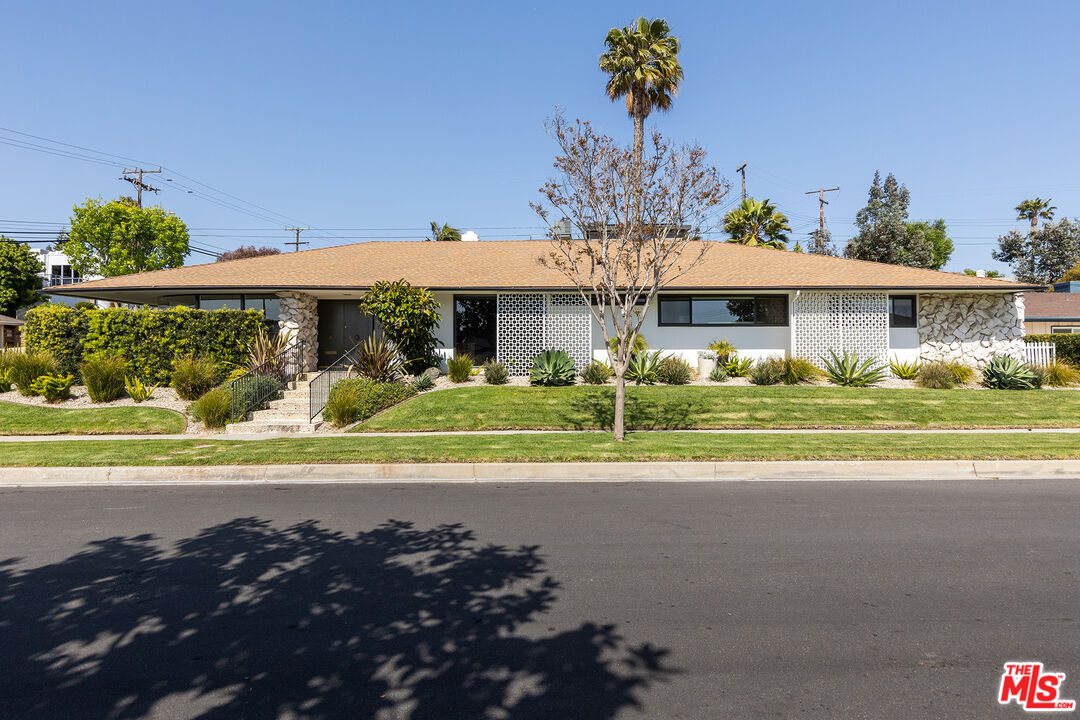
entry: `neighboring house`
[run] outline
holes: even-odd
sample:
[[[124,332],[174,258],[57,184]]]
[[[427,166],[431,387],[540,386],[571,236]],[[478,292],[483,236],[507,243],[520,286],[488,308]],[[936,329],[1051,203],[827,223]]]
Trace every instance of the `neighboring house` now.
[[[68,257],[63,252],[48,248],[38,251],[38,258],[44,269],[41,275],[43,288],[47,291],[53,288],[76,284],[85,281],[100,279],[100,276],[81,277],[73,268]],[[71,304],[87,298],[74,297],[66,302]],[[99,306],[107,306],[108,302],[98,301]]]
[[[1025,334],[1033,334],[1080,333],[1080,282],[1063,282],[1054,284],[1054,292],[1041,292],[1026,294]]]
[[[375,281],[403,279],[432,290],[442,307],[439,334],[446,355],[467,351],[479,362],[492,357],[507,363],[512,374],[526,374],[530,359],[544,347],[566,349],[580,366],[593,358],[606,358],[601,334],[577,290],[559,272],[542,266],[537,259],[552,251],[549,241],[409,242],[364,243],[122,276],[51,289],[52,293],[124,302],[216,308],[257,308],[308,343],[305,364],[325,366],[374,330],[374,323],[358,309],[359,299]],[[702,263],[663,290],[648,310],[642,332],[651,347],[682,355],[691,362],[716,338],[731,341],[742,355],[756,358],[789,355],[819,360],[830,351],[853,350],[863,358],[958,359],[979,366],[998,353],[1022,356],[1025,291],[1037,287],[1001,280],[711,241]]]
[[[0,314],[0,349],[13,347],[17,347],[21,345],[21,328],[23,321],[12,317]]]

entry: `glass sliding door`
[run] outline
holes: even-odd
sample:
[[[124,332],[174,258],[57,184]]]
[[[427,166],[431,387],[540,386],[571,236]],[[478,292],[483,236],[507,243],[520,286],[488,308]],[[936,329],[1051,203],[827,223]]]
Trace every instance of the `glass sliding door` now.
[[[495,295],[481,296],[454,295],[454,354],[468,353],[478,365],[490,359],[496,358],[497,319],[497,299]]]

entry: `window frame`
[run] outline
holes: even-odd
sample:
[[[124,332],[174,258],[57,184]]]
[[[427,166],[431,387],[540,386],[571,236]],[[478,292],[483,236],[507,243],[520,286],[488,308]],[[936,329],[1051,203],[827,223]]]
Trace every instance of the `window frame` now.
[[[661,294],[657,296],[657,326],[662,327],[790,327],[790,299],[788,294],[774,293],[749,293],[713,295],[679,293],[681,294]],[[733,300],[740,300],[749,299],[754,301],[755,322],[716,323],[695,323],[693,306],[695,299],[702,301]],[[784,321],[780,323],[770,323],[756,321],[759,315],[758,302],[764,299],[782,299],[784,308]],[[688,301],[690,322],[686,323],[663,322],[661,305],[666,301]]]
[[[1051,325],[1050,334],[1080,334],[1080,326],[1074,325]]]
[[[888,296],[889,308],[888,306],[889,320],[888,328],[911,329],[918,329],[918,296],[914,294],[898,294]],[[906,322],[898,324],[894,320],[896,316],[893,309],[893,302],[897,299],[910,299],[912,303],[912,313],[910,325]]]

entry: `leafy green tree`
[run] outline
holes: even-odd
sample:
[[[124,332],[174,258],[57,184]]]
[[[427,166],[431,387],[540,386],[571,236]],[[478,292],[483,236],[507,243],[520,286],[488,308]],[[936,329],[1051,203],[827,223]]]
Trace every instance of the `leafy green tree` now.
[[[37,303],[44,299],[37,291],[42,287],[42,280],[38,273],[43,273],[43,267],[36,255],[26,245],[18,243],[0,235],[0,314],[13,315],[17,309]]]
[[[859,232],[847,245],[843,254],[849,258],[931,269],[935,262],[933,246],[922,233],[910,233],[907,226],[910,192],[890,173],[882,184],[880,172],[876,171],[869,193],[868,204],[856,214],[856,222]]]
[[[991,253],[994,259],[1011,265],[1018,280],[1029,283],[1048,284],[1060,278],[1080,260],[1080,220],[1063,219],[1054,223],[1048,222],[1025,235],[1015,229],[998,238],[999,249]]]
[[[742,201],[741,205],[728,213],[724,220],[724,229],[731,237],[730,242],[752,246],[766,247],[776,249],[786,249],[786,244],[789,239],[787,233],[791,231],[787,217],[766,199],[762,202],[749,197]]]
[[[425,240],[434,241],[460,241],[462,238],[462,231],[445,223],[441,225],[434,221],[430,221],[431,232],[431,236]]]
[[[1045,222],[1051,221],[1057,208],[1050,204],[1051,199],[1043,200],[1038,197],[1032,199],[1024,200],[1015,207],[1017,214],[1017,219],[1029,221],[1030,225],[1029,236],[1034,236],[1037,230],[1038,222],[1041,218]],[[1029,262],[1028,275],[1033,278],[1038,275],[1037,266],[1038,243],[1032,239],[1029,245]]]
[[[819,228],[810,232],[811,242],[807,251],[812,254],[819,254],[831,256],[839,256],[831,240],[831,231],[827,228],[823,231]]]
[[[380,281],[375,283],[361,299],[360,306],[364,312],[378,320],[384,334],[395,343],[405,357],[405,368],[410,372],[419,372],[438,364],[439,359],[434,351],[439,343],[433,332],[439,326],[439,304],[428,289],[414,286],[402,279],[397,281]]]
[[[1080,282],[1080,262],[1077,262],[1061,276],[1059,281],[1064,282]]]
[[[654,109],[665,111],[670,108],[684,74],[677,56],[680,48],[679,39],[672,35],[667,20],[640,17],[632,24],[622,28],[611,28],[605,39],[606,51],[599,57],[599,68],[609,76],[606,86],[606,93],[613,102],[624,97],[627,111],[634,124],[633,153],[633,196],[636,212],[640,208],[642,191],[642,176],[644,141],[644,122]]]
[[[933,259],[930,269],[940,270],[948,261],[953,251],[954,247],[952,240],[948,237],[946,223],[942,218],[931,223],[927,221],[909,222],[905,224],[909,234],[909,244],[916,244],[920,242],[928,242],[931,247]]]
[[[1000,278],[1004,276],[998,271],[994,270],[990,270],[984,272],[984,277],[989,278]],[[977,271],[973,269],[965,268],[963,272],[968,276],[977,276]]]
[[[90,275],[114,276],[181,266],[189,251],[189,234],[186,226],[178,217],[158,206],[140,208],[129,197],[107,202],[88,198],[84,204],[74,206],[69,232],[63,237],[59,247],[69,258],[73,267],[83,276]]]

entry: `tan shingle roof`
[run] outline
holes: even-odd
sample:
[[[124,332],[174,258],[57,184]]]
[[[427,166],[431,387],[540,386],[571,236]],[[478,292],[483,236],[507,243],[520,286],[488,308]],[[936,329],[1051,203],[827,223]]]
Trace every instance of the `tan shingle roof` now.
[[[1080,293],[1030,293],[1025,296],[1025,320],[1054,319],[1075,319],[1080,318]]]
[[[547,240],[525,241],[434,242],[404,241],[370,242],[114,277],[62,287],[61,294],[109,298],[111,291],[158,291],[365,288],[380,280],[406,279],[415,285],[438,289],[554,289],[571,287],[563,275],[536,262],[552,248]],[[1018,291],[1031,287],[1006,281],[891,265],[752,247],[724,242],[710,242],[703,262],[669,287],[689,289],[786,289],[840,288],[985,290]]]

